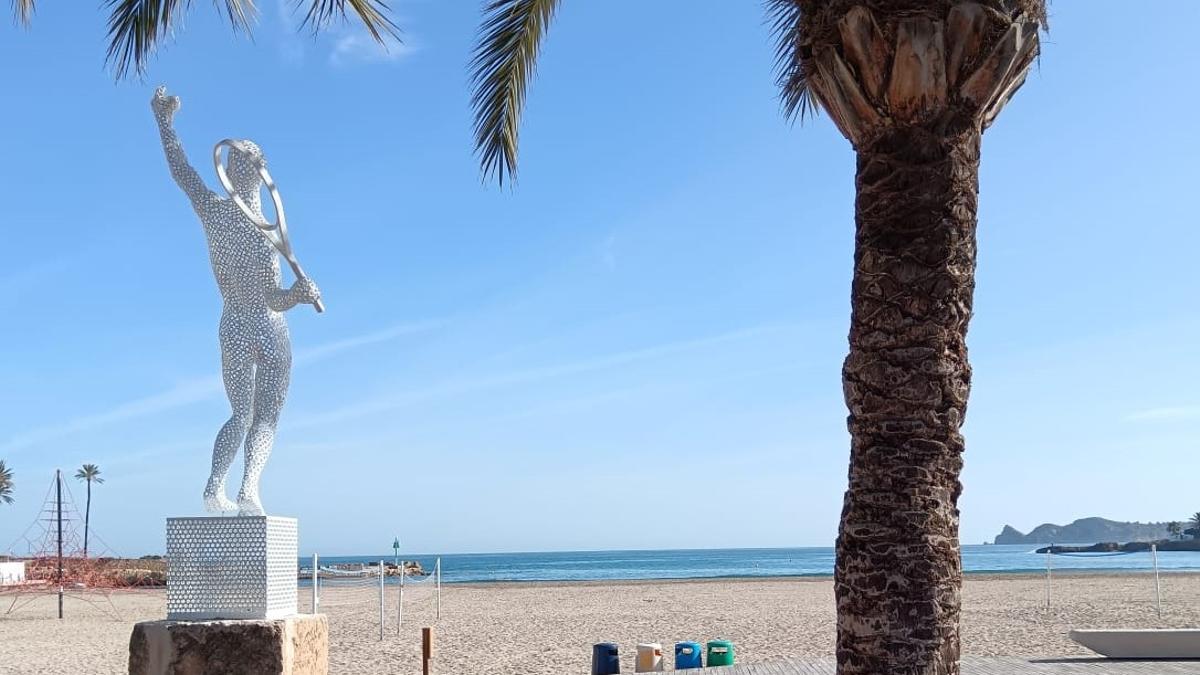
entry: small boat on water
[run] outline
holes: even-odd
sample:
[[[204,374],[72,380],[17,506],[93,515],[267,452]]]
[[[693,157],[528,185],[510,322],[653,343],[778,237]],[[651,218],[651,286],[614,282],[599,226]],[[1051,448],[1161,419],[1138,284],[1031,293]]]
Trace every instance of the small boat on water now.
[[[1072,640],[1106,657],[1118,659],[1200,659],[1200,629],[1078,629],[1070,631],[1069,635]]]

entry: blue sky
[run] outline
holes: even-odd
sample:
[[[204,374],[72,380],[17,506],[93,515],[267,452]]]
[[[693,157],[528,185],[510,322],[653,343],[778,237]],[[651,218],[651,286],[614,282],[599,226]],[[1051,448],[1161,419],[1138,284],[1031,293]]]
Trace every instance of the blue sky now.
[[[142,81],[115,84],[103,68],[104,17],[99,10],[42,2],[32,31],[0,27],[0,128],[6,129],[0,256],[0,455],[17,473],[18,503],[0,508],[0,547],[8,547],[35,518],[55,468],[98,462],[109,480],[95,491],[95,528],[111,549],[129,556],[162,550],[164,517],[197,513],[214,434],[228,413],[218,382],[217,299],[199,223],[168,175],[147,101],[159,82],[184,98],[177,126],[196,167],[215,185],[207,155],[216,139],[250,137],[264,148],[284,195],[297,253],[326,295],[326,315],[301,307],[289,314],[297,356],[292,389],[263,489],[269,511],[301,518],[302,550],[334,554],[388,552],[394,534],[413,552],[590,548],[829,545],[836,532],[849,450],[839,372],[846,348],[853,227],[853,153],[825,117],[794,127],[780,118],[772,84],[771,49],[760,6],[752,2],[566,2],[547,43],[524,129],[520,183],[514,191],[482,185],[472,155],[466,65],[477,18],[477,2],[409,1],[397,5],[407,44],[382,54],[350,26],[313,40],[276,1],[266,1],[253,41],[231,35],[207,3],[199,3]],[[1009,522],[1020,529],[1092,515],[1134,520],[1181,519],[1200,509],[1193,490],[1200,446],[1198,226],[1194,205],[1198,55],[1191,45],[1200,5],[1173,2],[1173,21],[1131,22],[1123,4],[1057,1],[1039,68],[984,139],[976,310],[969,341],[975,376],[968,426],[962,539],[978,544]]]

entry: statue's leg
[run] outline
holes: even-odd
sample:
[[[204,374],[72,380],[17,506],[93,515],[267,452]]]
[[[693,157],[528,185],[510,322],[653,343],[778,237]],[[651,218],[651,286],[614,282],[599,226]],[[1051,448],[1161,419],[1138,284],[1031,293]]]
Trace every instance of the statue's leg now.
[[[214,443],[211,474],[204,492],[204,501],[206,510],[213,513],[236,511],[238,507],[226,496],[225,487],[228,472],[251,422],[255,377],[255,364],[249,356],[239,358],[229,350],[223,350],[222,367],[224,384],[231,406],[232,414],[220,430]]]
[[[273,447],[276,428],[286,396],[289,383],[291,360],[287,350],[273,353],[259,363],[256,372],[252,419],[245,443],[245,469],[242,486],[238,498],[238,507],[240,515],[265,515],[259,498],[259,481],[264,467]]]

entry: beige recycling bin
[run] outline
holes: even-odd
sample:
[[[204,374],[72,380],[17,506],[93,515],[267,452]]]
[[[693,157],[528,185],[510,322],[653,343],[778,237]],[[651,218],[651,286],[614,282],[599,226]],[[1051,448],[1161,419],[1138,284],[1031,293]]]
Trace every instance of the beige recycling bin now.
[[[642,643],[637,645],[637,655],[636,659],[635,672],[660,672],[664,671],[663,649],[661,643]]]

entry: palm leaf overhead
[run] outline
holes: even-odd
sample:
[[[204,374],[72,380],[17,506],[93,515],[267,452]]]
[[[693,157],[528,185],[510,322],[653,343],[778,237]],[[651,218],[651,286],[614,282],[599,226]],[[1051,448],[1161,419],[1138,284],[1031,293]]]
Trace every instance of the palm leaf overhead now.
[[[106,6],[112,9],[107,23],[109,42],[106,61],[113,66],[118,79],[125,77],[131,70],[139,74],[143,73],[149,57],[155,50],[160,42],[168,36],[191,4],[191,0],[107,0]],[[223,0],[225,11],[235,29],[248,29],[250,21],[257,11],[252,0]]]
[[[133,72],[140,74],[144,72],[149,58],[182,18],[191,5],[191,0],[105,0],[111,11],[108,21],[109,43],[106,60],[113,68],[117,77],[122,78]],[[397,37],[398,29],[388,15],[390,11],[385,0],[311,0],[304,23],[318,30],[337,18],[345,18],[349,12],[355,14],[374,39],[383,43],[386,36]],[[213,0],[222,10],[235,30],[250,30],[257,11],[254,0]],[[32,5],[33,0],[15,0],[19,9],[24,4]]]
[[[800,0],[766,0],[766,7],[772,35],[775,41],[775,63],[776,83],[780,90],[781,103],[785,117],[792,120],[804,118],[818,110],[817,101],[810,87],[803,67],[802,22],[804,14]]]
[[[471,67],[475,144],[485,178],[494,177],[502,185],[507,177],[511,181],[517,170],[519,129],[529,83],[535,73],[537,56],[549,25],[559,4],[559,0],[487,0]],[[787,118],[802,118],[817,111],[817,101],[809,87],[802,64],[801,27],[803,0],[765,0],[770,24],[776,41],[776,79],[781,91],[782,107]]]
[[[399,39],[399,28],[390,17],[390,8],[385,0],[312,0],[303,24],[318,30],[337,20],[345,20],[347,16],[347,6],[356,15],[373,39],[383,45],[388,38]]]
[[[485,7],[477,45],[471,62],[472,104],[475,120],[475,143],[484,177],[494,176],[502,186],[507,175],[511,181],[517,170],[519,126],[529,82],[535,73],[537,56],[549,25],[559,4],[559,0],[489,0]]]
[[[13,0],[12,4],[15,17],[18,22],[23,25],[29,25],[32,19],[32,16],[35,10],[35,4],[34,0]]]

